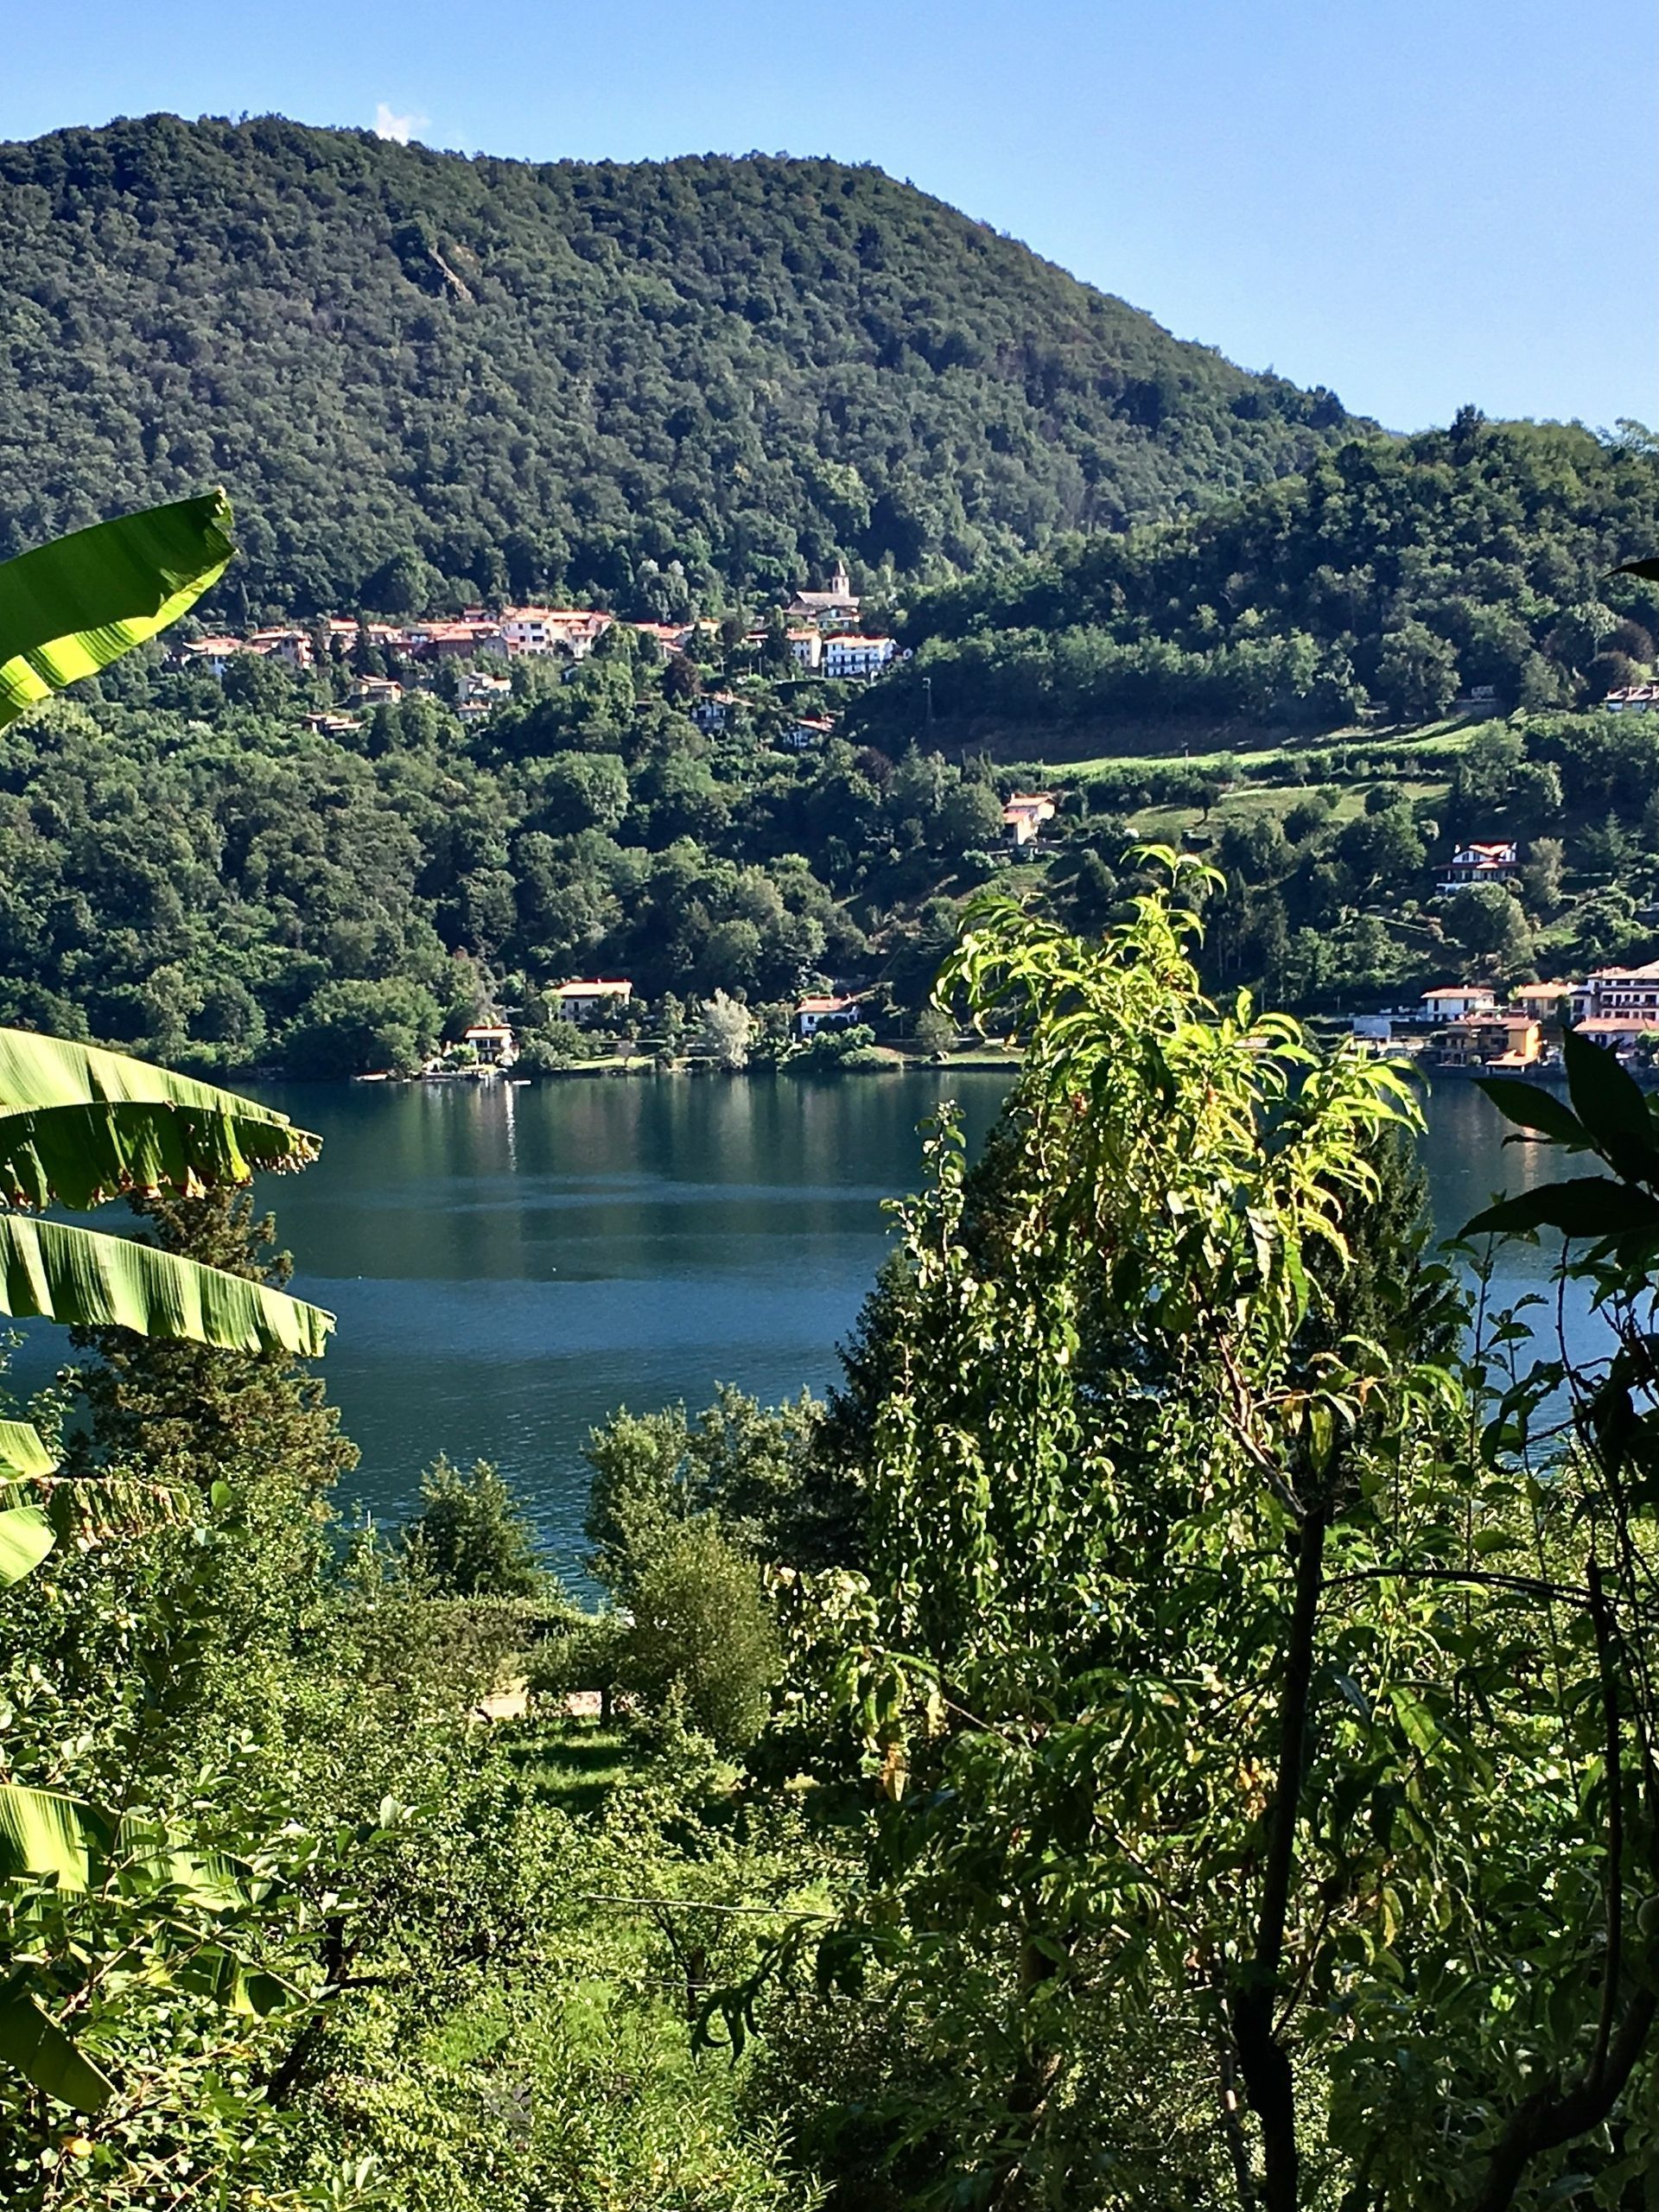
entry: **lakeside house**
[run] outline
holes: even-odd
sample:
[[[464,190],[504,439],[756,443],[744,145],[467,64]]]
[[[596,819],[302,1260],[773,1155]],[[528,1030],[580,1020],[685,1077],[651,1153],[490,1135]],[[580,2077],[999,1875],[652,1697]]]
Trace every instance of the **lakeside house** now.
[[[1503,1004],[1496,987],[1470,982],[1439,986],[1423,994],[1414,1018],[1401,1008],[1351,1016],[1351,1035],[1357,1043],[1386,1051],[1403,1020],[1431,1032],[1421,1049],[1428,1065],[1446,1068],[1520,1071],[1559,1065],[1560,1034],[1569,1026],[1577,1035],[1620,1053],[1659,1039],[1659,960],[1637,969],[1610,968],[1595,971],[1581,982],[1548,981],[1517,985]]]
[[[516,1035],[512,1027],[504,1022],[472,1024],[462,1032],[461,1043],[473,1047],[480,1064],[506,1070],[514,1065],[518,1056]]]
[[[799,1000],[793,1013],[796,1033],[802,1039],[812,1037],[822,1029],[846,1028],[855,1025],[859,1020],[858,1001],[854,996],[834,995],[809,995]]]
[[[1616,1052],[1626,1051],[1659,1033],[1659,1020],[1637,1014],[1620,1015],[1591,1016],[1574,1025],[1575,1033]]]
[[[1632,968],[1611,966],[1592,971],[1586,980],[1571,987],[1571,1012],[1574,1025],[1583,1030],[1588,1023],[1603,1021],[1610,1018],[1643,1017],[1645,1030],[1659,1032],[1659,960]]]
[[[1541,1058],[1542,1045],[1540,1024],[1525,1013],[1466,1014],[1437,1033],[1433,1040],[1437,1064],[1447,1067],[1476,1067],[1514,1071],[1535,1065]]]
[[[1052,793],[1014,793],[1002,806],[1002,820],[1009,842],[1017,849],[1035,842],[1042,825],[1056,817],[1056,804]]]
[[[584,979],[569,981],[556,986],[551,993],[557,1019],[581,1023],[590,1020],[596,1013],[614,1007],[626,1006],[632,999],[633,988],[631,981],[624,979]]]
[[[398,704],[404,694],[404,687],[399,683],[385,677],[359,677],[350,688],[348,697],[352,702],[359,706],[372,707]]]
[[[1643,683],[1618,688],[1608,692],[1599,703],[1604,709],[1610,712],[1643,711],[1659,711],[1659,684]]]
[[[1513,1001],[1542,1021],[1555,1021],[1560,1019],[1572,995],[1573,986],[1565,982],[1541,982],[1516,987],[1510,995]]]
[[[1500,841],[1487,842],[1471,842],[1457,849],[1437,881],[1436,888],[1443,896],[1471,885],[1489,882],[1507,884],[1519,874],[1518,849],[1514,842]]]

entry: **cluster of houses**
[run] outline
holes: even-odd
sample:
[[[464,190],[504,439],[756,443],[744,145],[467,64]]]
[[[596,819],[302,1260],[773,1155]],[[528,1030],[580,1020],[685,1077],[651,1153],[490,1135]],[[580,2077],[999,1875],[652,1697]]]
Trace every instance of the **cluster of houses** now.
[[[1581,982],[1542,982],[1519,986],[1505,996],[1494,986],[1469,982],[1435,987],[1423,994],[1419,1007],[1352,1018],[1355,1038],[1380,1046],[1395,1044],[1401,1029],[1428,1032],[1422,1042],[1423,1055],[1434,1065],[1453,1069],[1524,1069],[1547,1066],[1558,1058],[1560,1035],[1566,1027],[1618,1053],[1628,1053],[1659,1038],[1659,960],[1632,968],[1612,966],[1593,970]]]
[[[296,672],[309,669],[322,657],[343,660],[361,642],[410,663],[559,656],[575,663],[584,659],[618,618],[595,609],[525,606],[500,609],[468,608],[459,618],[396,623],[326,617],[302,626],[261,628],[244,636],[217,634],[185,641],[175,649],[178,661],[221,677],[236,656],[266,658]],[[843,567],[836,569],[828,589],[797,592],[784,609],[789,652],[803,671],[840,681],[870,682],[881,674],[899,654],[893,637],[865,635],[858,627],[861,607]],[[664,654],[685,653],[702,633],[717,630],[717,623],[703,618],[685,624],[635,623],[629,626],[652,639]],[[752,645],[763,643],[767,632],[757,629],[747,639]]]

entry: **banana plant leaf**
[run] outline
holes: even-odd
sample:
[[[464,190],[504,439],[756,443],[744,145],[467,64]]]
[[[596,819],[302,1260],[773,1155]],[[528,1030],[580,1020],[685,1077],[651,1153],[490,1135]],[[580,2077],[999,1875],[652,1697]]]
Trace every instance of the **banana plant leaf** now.
[[[56,1532],[46,1513],[39,1506],[26,1504],[0,1510],[0,1587],[9,1587],[35,1570],[56,1542]]]
[[[181,502],[121,517],[39,547],[0,566],[0,728],[69,683],[96,673],[178,619],[222,575],[235,550],[228,533],[232,514],[222,489]]]
[[[39,2090],[79,2111],[94,2112],[101,2108],[113,2093],[113,2082],[79,2051],[73,2041],[31,1996],[15,1983],[0,1993],[0,2059],[10,2063]]]
[[[88,1208],[120,1192],[169,1188],[190,1194],[210,1186],[246,1182],[256,1169],[281,1172],[303,1167],[317,1157],[320,1141],[276,1109],[127,1056],[14,1029],[0,1029],[0,1193],[16,1204]]]
[[[187,1339],[245,1352],[285,1351],[308,1357],[321,1357],[334,1320],[331,1313],[280,1292],[138,1242],[20,1214],[0,1212],[0,1312],[16,1317],[39,1316],[71,1325],[120,1326],[147,1336]]]
[[[94,1886],[94,1866],[106,1856],[113,1840],[112,1823],[98,1808],[64,1793],[12,1783],[0,1784],[0,1879],[28,1875],[54,1878],[61,1891],[83,1892]]]
[[[58,1463],[33,1426],[25,1422],[0,1419],[0,1482],[44,1477],[54,1472]]]
[[[159,1888],[171,1888],[191,1904],[210,1911],[228,1911],[246,1902],[246,1866],[222,1851],[183,1846],[163,1823],[153,1819],[126,1814],[119,1818],[113,1832],[112,1860],[119,1887],[130,1893],[149,1893]]]
[[[199,1953],[189,1971],[180,1979],[228,2010],[245,2017],[261,2017],[303,2001],[303,1993],[296,1986],[268,1970],[252,1967],[232,1954],[217,1947],[207,1947]]]

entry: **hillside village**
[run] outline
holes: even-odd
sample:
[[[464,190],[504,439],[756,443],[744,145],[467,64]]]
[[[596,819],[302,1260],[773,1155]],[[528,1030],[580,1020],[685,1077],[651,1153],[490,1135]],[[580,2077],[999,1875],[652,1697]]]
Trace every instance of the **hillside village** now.
[[[1325,849],[1341,902],[1334,940],[1371,933],[1372,968],[1424,986],[1405,998],[1311,957],[1300,971],[1293,952],[1266,981],[1308,1014],[1338,1019],[1369,1047],[1408,1052],[1447,1071],[1497,1065],[1545,1075],[1557,1064],[1564,1020],[1645,1069],[1659,1025],[1659,994],[1627,988],[1649,969],[1586,961],[1576,982],[1541,977],[1537,963],[1561,943],[1560,916],[1575,906],[1562,884],[1613,834],[1604,824],[1570,860],[1548,817],[1566,797],[1558,770],[1533,777],[1532,838],[1446,834],[1459,822],[1516,819],[1514,796],[1490,768],[1548,734],[1541,717],[1497,715],[1491,685],[1473,684],[1429,730],[1373,734],[1371,745],[1196,759],[1010,764],[974,770],[994,783],[978,868],[944,873],[938,887],[960,895],[1001,870],[1012,888],[1081,919],[1121,878],[1125,853],[1137,836],[1173,840],[1212,858],[1230,884],[1214,928],[1216,982],[1228,981],[1226,901],[1260,899],[1251,886],[1281,831],[1250,788],[1282,776],[1287,851]],[[570,683],[597,654],[628,656],[639,683],[663,692],[708,742],[757,746],[785,760],[842,749],[878,779],[892,774],[892,750],[859,745],[873,686],[904,664],[903,620],[878,626],[842,563],[821,582],[780,595],[763,618],[697,616],[679,624],[627,619],[602,607],[524,603],[393,620],[361,614],[183,637],[170,652],[180,672],[244,683],[231,672],[265,663],[313,690],[302,719],[319,735],[356,747],[377,715],[423,696],[480,734],[524,693],[532,668]],[[760,1058],[815,1049],[824,1065],[833,1043],[848,1064],[884,1065],[880,1047],[915,1046],[917,1012],[877,958],[846,969],[803,968],[795,996],[757,1008],[751,1025]],[[593,1067],[689,1046],[633,977],[572,974],[533,979],[537,1000],[568,1042],[540,1051],[539,1064]],[[505,1017],[486,1006],[425,1070],[487,1073],[538,1064]],[[1587,721],[1603,733],[1659,711],[1659,683],[1634,683],[1612,688]],[[1624,951],[1648,924],[1633,899],[1615,950]],[[931,694],[908,750],[926,758]]]
[[[240,634],[200,634],[181,639],[172,650],[180,666],[204,668],[219,678],[238,656],[270,660],[294,672],[351,666],[359,681],[348,696],[358,705],[386,702],[385,668],[371,672],[375,660],[406,663],[417,683],[442,664],[467,664],[457,700],[464,719],[487,714],[503,679],[491,677],[488,664],[553,658],[577,666],[620,618],[600,608],[529,606],[465,608],[456,619],[429,618],[397,622],[324,614],[307,624],[255,628]],[[895,639],[860,628],[861,604],[843,567],[836,568],[825,589],[799,589],[774,614],[774,626],[742,630],[727,639],[757,655],[780,642],[787,665],[833,683],[868,683],[883,672],[899,653]],[[692,676],[703,645],[721,637],[722,623],[705,616],[678,624],[633,620],[627,626],[636,636],[649,640],[663,659],[683,658]]]

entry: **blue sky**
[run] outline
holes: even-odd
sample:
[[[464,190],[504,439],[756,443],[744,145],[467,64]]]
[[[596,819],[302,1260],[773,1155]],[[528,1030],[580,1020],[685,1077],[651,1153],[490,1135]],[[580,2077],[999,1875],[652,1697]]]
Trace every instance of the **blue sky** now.
[[[0,93],[0,137],[168,108],[188,116],[277,111],[309,122],[372,126],[382,113],[429,144],[533,159],[782,150],[878,162],[1245,365],[1334,387],[1348,405],[1402,429],[1444,421],[1466,399],[1495,414],[1659,422],[1659,132],[1654,125],[1659,15],[1647,0],[851,0],[818,10],[741,0],[636,0],[625,10],[550,0],[495,0],[462,9],[429,0],[156,0],[141,15],[111,0],[62,0],[11,17]]]

